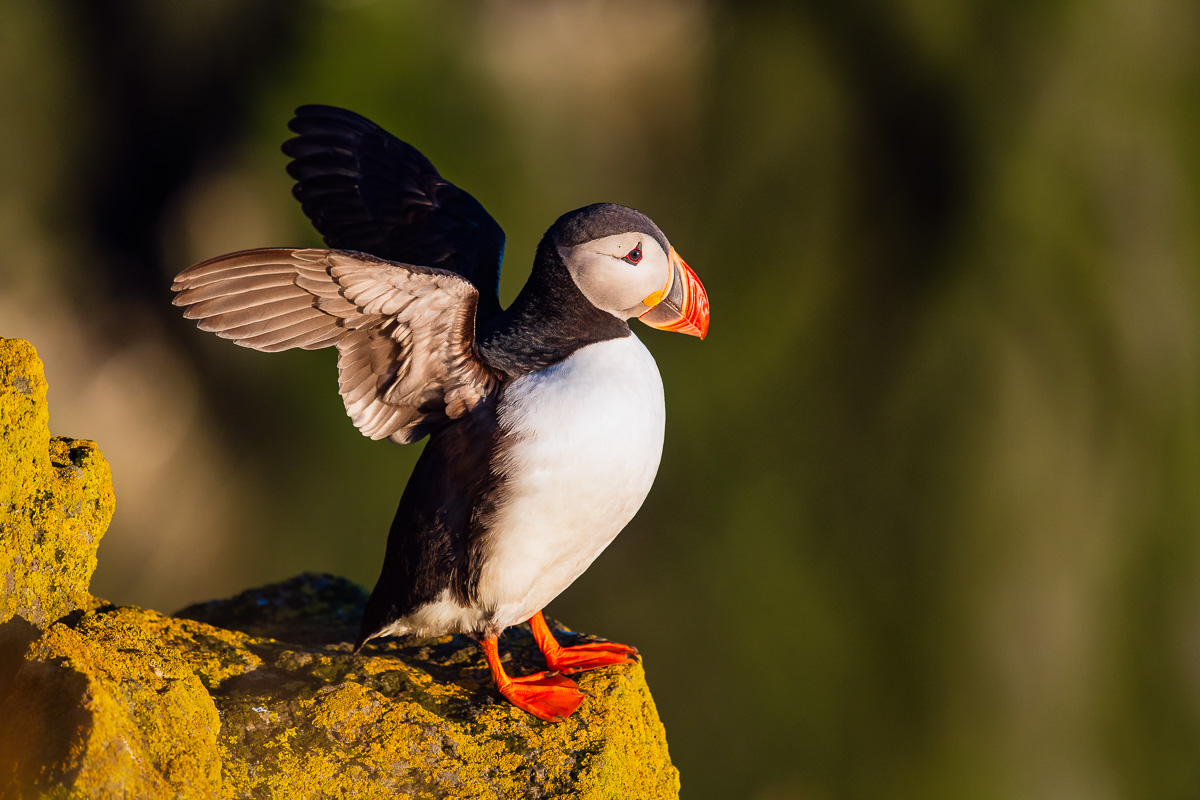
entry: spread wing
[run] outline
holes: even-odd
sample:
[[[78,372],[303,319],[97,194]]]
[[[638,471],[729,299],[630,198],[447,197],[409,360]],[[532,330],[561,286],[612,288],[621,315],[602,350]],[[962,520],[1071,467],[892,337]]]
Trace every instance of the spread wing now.
[[[362,433],[373,439],[388,437],[399,443],[415,442],[448,420],[458,418],[481,402],[497,385],[496,375],[476,354],[474,333],[477,290],[468,280],[445,270],[390,263],[365,254],[335,250],[272,248],[238,252],[205,261],[179,273],[172,288],[177,294],[173,304],[186,307],[185,318],[198,320],[198,326],[243,346],[265,351],[334,346],[338,349],[339,388],[348,414]]]
[[[478,316],[481,323],[499,313],[498,280],[505,239],[502,229],[474,197],[444,179],[422,153],[358,114],[332,106],[308,105],[299,108],[288,126],[299,135],[285,142],[283,152],[292,158],[287,171],[296,181],[293,192],[303,209],[330,247],[365,252],[391,261],[439,268],[459,274],[478,287]]]

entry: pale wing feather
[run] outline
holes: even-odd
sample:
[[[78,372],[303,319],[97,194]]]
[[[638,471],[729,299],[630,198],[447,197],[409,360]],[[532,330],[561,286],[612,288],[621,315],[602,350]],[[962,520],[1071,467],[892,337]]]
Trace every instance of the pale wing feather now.
[[[389,437],[400,443],[416,441],[446,420],[463,416],[494,389],[497,377],[478,357],[473,344],[477,291],[469,281],[444,270],[395,264],[363,254],[344,251],[274,248],[239,252],[206,261],[180,273],[172,289],[178,293],[174,301],[199,327],[240,345],[266,351],[334,346],[339,350],[339,387],[348,414],[361,432],[373,439]]]

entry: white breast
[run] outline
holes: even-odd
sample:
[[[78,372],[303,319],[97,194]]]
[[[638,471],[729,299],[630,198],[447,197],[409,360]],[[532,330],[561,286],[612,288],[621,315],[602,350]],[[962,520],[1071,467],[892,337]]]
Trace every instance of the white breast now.
[[[509,445],[500,466],[507,479],[504,504],[492,525],[478,589],[481,609],[497,630],[525,620],[544,607],[579,576],[634,516],[649,492],[661,458],[665,420],[662,384],[654,359],[638,339],[633,335],[587,346],[559,365],[518,379],[504,391],[499,408],[500,425]]]

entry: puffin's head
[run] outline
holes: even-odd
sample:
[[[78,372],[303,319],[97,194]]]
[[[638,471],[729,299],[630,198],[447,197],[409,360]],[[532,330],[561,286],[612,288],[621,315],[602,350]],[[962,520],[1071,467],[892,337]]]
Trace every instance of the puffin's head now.
[[[637,317],[651,327],[705,337],[709,327],[709,304],[705,290],[695,274],[675,251],[657,225],[641,212],[621,205],[601,202],[564,214],[548,232],[576,286],[593,305],[622,319]]]

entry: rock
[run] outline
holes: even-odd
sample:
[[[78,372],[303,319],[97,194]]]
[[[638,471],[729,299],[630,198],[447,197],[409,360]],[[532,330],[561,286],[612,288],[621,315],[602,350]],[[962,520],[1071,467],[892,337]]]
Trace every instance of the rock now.
[[[99,613],[78,612],[55,623],[27,645],[15,671],[0,675],[0,714],[7,722],[0,731],[0,775],[0,795],[18,797],[65,796],[82,797],[221,797],[221,755],[217,737],[222,723],[207,688],[181,645],[183,637],[172,635],[170,618],[137,609],[107,607]]]
[[[27,343],[0,340],[3,473],[5,573],[10,581],[0,639],[0,797],[150,797],[675,798],[680,785],[641,664],[591,670],[576,677],[593,696],[565,723],[544,723],[506,703],[495,691],[479,649],[466,637],[384,639],[354,657],[350,645],[367,592],[341,577],[307,574],[225,600],[193,605],[172,616],[104,603],[86,592],[96,548],[113,508],[109,469],[94,444],[49,439],[41,367]],[[545,668],[527,626],[507,632],[501,644],[508,666],[518,675]],[[564,645],[589,640],[552,623]]]
[[[96,565],[96,551],[114,511],[111,470],[93,441],[50,437],[46,399],[47,387],[42,366],[34,348],[26,341],[0,339],[0,554],[0,623],[18,614],[38,626],[90,605],[89,582]]]

